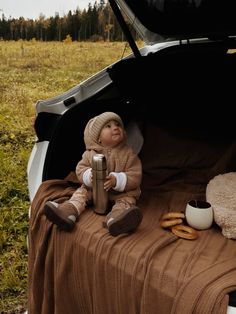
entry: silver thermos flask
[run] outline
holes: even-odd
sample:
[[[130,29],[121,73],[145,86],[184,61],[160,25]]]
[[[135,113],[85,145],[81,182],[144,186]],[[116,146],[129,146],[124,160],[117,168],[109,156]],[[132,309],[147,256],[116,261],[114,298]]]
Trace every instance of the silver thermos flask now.
[[[104,214],[107,212],[108,206],[108,192],[104,189],[104,185],[105,179],[107,175],[107,168],[106,159],[104,155],[102,154],[95,154],[92,159],[92,175],[93,195],[94,211],[99,214]]]

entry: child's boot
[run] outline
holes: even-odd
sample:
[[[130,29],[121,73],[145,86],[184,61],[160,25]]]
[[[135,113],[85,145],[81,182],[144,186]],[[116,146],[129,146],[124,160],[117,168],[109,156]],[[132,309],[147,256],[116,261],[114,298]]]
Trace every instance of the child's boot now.
[[[49,201],[45,203],[44,212],[47,218],[52,222],[58,226],[58,228],[66,231],[70,231],[74,228],[76,220],[77,220],[79,216],[79,212],[77,209],[71,202],[67,201],[61,204],[56,203],[56,202]]]
[[[112,210],[106,217],[106,221],[104,222],[104,226],[108,228],[109,232],[112,236],[117,236],[124,233],[128,233],[132,232],[138,227],[142,220],[143,216],[141,211],[140,208],[134,205],[131,205],[121,201],[122,202],[120,202],[113,206]]]

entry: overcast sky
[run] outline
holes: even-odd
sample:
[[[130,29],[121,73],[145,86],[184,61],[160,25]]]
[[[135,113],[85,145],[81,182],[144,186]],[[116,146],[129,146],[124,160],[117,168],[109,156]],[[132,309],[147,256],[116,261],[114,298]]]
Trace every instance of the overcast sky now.
[[[82,10],[88,8],[89,1],[93,5],[96,0],[0,0],[0,17],[4,12],[4,15],[7,19],[11,17],[14,18],[18,18],[21,16],[27,19],[28,18],[37,19],[41,13],[47,17],[54,16],[57,11],[60,16],[67,14],[69,10],[74,11],[78,7]]]

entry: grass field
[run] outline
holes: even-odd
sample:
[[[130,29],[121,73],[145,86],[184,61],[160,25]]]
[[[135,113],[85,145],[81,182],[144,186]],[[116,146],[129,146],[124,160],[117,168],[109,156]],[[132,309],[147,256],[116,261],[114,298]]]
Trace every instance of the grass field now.
[[[0,246],[0,313],[22,313],[27,307],[27,246],[26,242],[28,230],[28,209],[30,205],[28,196],[27,177],[26,169],[29,155],[34,143],[34,134],[33,123],[35,116],[34,105],[38,99],[46,99],[66,91],[99,70],[119,59],[130,52],[125,43],[108,43],[100,42],[94,43],[74,42],[70,43],[54,42],[49,43],[32,41],[28,42],[21,41],[15,42],[0,41],[0,158],[1,162],[0,173]]]

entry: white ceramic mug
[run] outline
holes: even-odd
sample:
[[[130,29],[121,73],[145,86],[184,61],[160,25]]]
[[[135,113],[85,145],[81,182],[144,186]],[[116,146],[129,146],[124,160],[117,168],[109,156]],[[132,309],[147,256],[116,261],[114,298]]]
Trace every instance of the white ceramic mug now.
[[[192,200],[187,203],[186,208],[185,214],[187,222],[190,226],[196,229],[201,230],[207,229],[210,228],[213,222],[213,211],[210,203],[205,201],[197,200]]]

